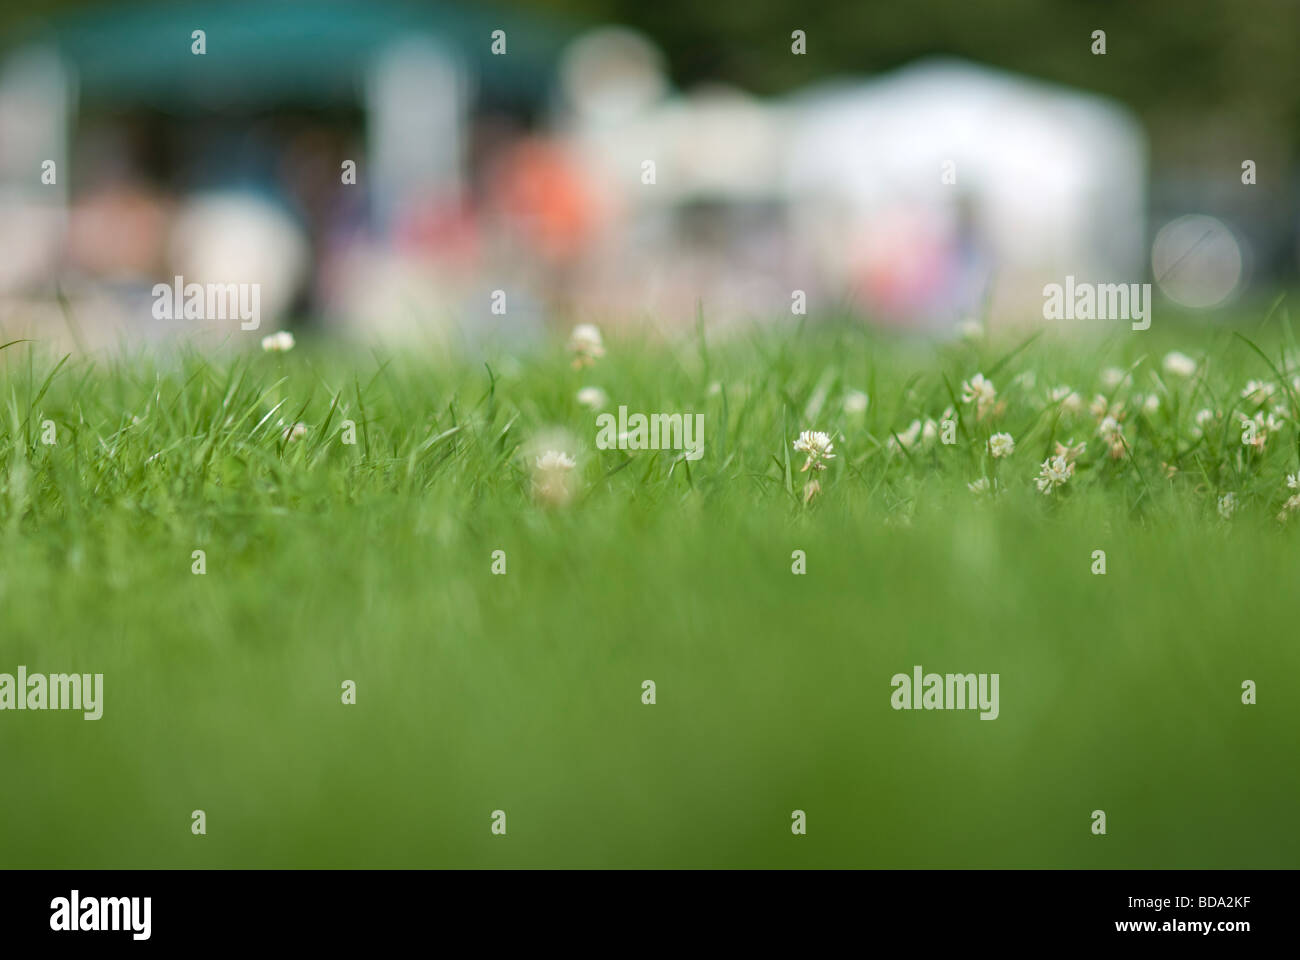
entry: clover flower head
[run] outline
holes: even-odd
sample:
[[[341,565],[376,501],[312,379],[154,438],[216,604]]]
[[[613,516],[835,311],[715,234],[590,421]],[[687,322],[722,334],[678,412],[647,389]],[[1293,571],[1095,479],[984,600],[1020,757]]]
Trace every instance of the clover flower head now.
[[[807,455],[807,459],[800,472],[826,469],[826,462],[835,458],[833,451],[833,444],[830,437],[827,433],[819,431],[805,430],[799,436],[793,445],[794,450]]]
[[[1276,385],[1267,381],[1260,381],[1250,380],[1241,392],[1241,398],[1256,404],[1262,404],[1272,397],[1276,391]]]
[[[1000,412],[1002,408],[1000,404],[995,408],[997,397],[997,392],[994,384],[981,373],[976,373],[973,377],[962,382],[962,402],[966,404],[974,404],[976,412],[976,420],[981,419],[992,410],[995,414]]]
[[[1082,409],[1083,403],[1081,396],[1070,387],[1065,385],[1060,385],[1049,391],[1048,396],[1049,402],[1060,404],[1061,408],[1067,412],[1076,413]]]
[[[1040,468],[1040,473],[1036,480],[1037,488],[1045,495],[1050,495],[1053,491],[1062,486],[1072,477],[1075,468],[1073,463],[1069,461],[1063,456],[1051,456],[1043,462]]]
[[[295,346],[295,338],[291,332],[283,330],[264,337],[261,342],[262,348],[265,352],[287,352]]]
[[[1096,394],[1089,407],[1090,413],[1099,421],[1109,417],[1120,420],[1125,416],[1124,403],[1118,400],[1111,402],[1104,395]]]
[[[532,487],[533,494],[539,502],[549,507],[560,507],[570,502],[576,491],[576,458],[563,451],[548,448],[534,458],[533,464]]]
[[[1238,412],[1238,416],[1242,429],[1242,441],[1244,445],[1252,447],[1258,452],[1262,452],[1265,448],[1269,434],[1280,429],[1281,424],[1273,414],[1266,415],[1260,410],[1252,417],[1242,413]]]
[[[993,383],[984,377],[983,373],[976,373],[974,376],[962,383],[962,402],[968,404],[973,403],[977,406],[977,411],[981,412],[991,406],[996,399],[996,390]]]
[[[575,459],[564,452],[552,450],[548,450],[536,458],[536,468],[541,471],[565,471],[572,470],[576,465]]]
[[[1229,492],[1218,498],[1217,505],[1218,514],[1222,520],[1230,520],[1234,513],[1237,506],[1237,499],[1234,493]]]
[[[1169,374],[1182,377],[1190,377],[1195,374],[1197,366],[1195,360],[1183,353],[1176,351],[1171,351],[1164,356],[1162,363],[1163,369]]]
[[[867,394],[861,391],[855,390],[850,390],[845,395],[843,401],[843,408],[845,413],[853,415],[865,412],[869,404],[869,399]]]
[[[922,425],[921,436],[921,440],[923,447],[930,448],[938,436],[938,425],[934,419],[927,418]]]
[[[916,419],[904,430],[896,433],[888,439],[887,448],[894,452],[911,449],[916,443],[922,430],[921,420]]]
[[[568,344],[569,352],[573,354],[573,366],[577,369],[594,364],[595,360],[604,356],[605,351],[601,334],[599,328],[593,324],[579,324],[572,330]]]
[[[579,390],[576,396],[577,402],[583,406],[594,410],[598,410],[604,407],[608,400],[607,394],[600,387],[588,386]]]
[[[1063,444],[1059,441],[1055,443],[1054,455],[1065,458],[1068,462],[1073,463],[1085,452],[1087,446],[1086,442],[1081,442],[1076,445],[1072,439]]]

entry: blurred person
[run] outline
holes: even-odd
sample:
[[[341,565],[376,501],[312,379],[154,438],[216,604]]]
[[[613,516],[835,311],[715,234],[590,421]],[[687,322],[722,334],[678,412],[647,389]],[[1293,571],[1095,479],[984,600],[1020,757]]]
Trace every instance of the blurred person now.
[[[560,267],[568,263],[583,250],[592,237],[595,200],[585,185],[581,167],[565,146],[544,137],[533,135],[521,138],[506,150],[492,174],[486,192],[488,208],[525,242],[530,251],[552,267]]]
[[[73,201],[69,214],[67,263],[73,269],[107,281],[130,282],[150,282],[163,271],[169,224],[174,212],[174,202],[163,193],[142,182],[118,182],[101,187]]]
[[[272,323],[285,314],[305,280],[310,251],[307,236],[297,222],[277,204],[247,191],[231,190],[200,193],[181,201],[168,241],[167,260],[171,271],[189,281],[202,284],[259,284],[263,323]]]

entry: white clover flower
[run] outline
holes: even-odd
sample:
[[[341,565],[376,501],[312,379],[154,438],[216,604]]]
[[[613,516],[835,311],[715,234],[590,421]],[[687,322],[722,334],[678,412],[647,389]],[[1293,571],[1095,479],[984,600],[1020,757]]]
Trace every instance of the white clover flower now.
[[[1194,417],[1195,425],[1189,433],[1194,438],[1200,438],[1206,429],[1212,425],[1221,416],[1218,412],[1207,408],[1203,408],[1196,413]]]
[[[1125,380],[1127,375],[1125,371],[1119,368],[1111,366],[1104,369],[1101,373],[1101,379],[1104,386],[1108,389],[1112,390],[1116,388]]]
[[[1282,425],[1272,414],[1266,415],[1261,411],[1255,414],[1253,418],[1240,412],[1237,415],[1243,428],[1243,443],[1259,452],[1264,450],[1269,434],[1280,429]],[[1252,439],[1246,440],[1246,438],[1252,434]],[[1251,430],[1246,429],[1249,424]]]
[[[845,394],[843,402],[843,408],[845,413],[852,415],[860,414],[867,410],[869,403],[869,396],[864,392],[856,390],[850,390]]]
[[[996,390],[993,383],[985,378],[981,373],[976,373],[971,379],[962,382],[962,402],[969,404],[974,403],[977,411],[977,417],[982,417],[987,410],[992,406],[996,399]]]
[[[1285,523],[1288,518],[1289,514],[1300,508],[1300,493],[1289,497],[1284,503],[1281,511],[1277,516],[1278,522]],[[1287,488],[1294,490],[1300,490],[1300,474],[1287,474],[1286,483]]]
[[[538,470],[547,472],[554,471],[570,471],[576,466],[576,460],[563,451],[548,450],[536,458],[536,466]]]
[[[962,382],[962,400],[966,403],[974,402],[988,404],[996,398],[996,390],[992,382],[986,379],[982,373],[976,373],[972,378]]]
[[[1074,472],[1074,464],[1062,456],[1054,456],[1045,460],[1040,467],[1040,473],[1035,482],[1040,492],[1045,495],[1049,495],[1068,481]]]
[[[1160,402],[1159,397],[1155,394],[1148,394],[1142,401],[1142,409],[1148,415],[1153,415],[1158,412]]]
[[[992,485],[988,477],[981,477],[975,481],[967,484],[968,490],[975,495],[984,495],[992,491]]]
[[[282,439],[288,442],[292,442],[301,438],[307,434],[308,430],[307,426],[301,421],[290,426],[287,426],[282,433]]]
[[[1036,386],[1037,382],[1036,372],[1032,370],[1026,370],[1014,378],[1013,383],[1031,391]]]
[[[984,326],[976,320],[969,318],[959,323],[957,328],[959,334],[963,339],[970,340],[977,340],[983,337],[985,330]]]
[[[1049,402],[1060,404],[1061,408],[1067,412],[1076,413],[1082,409],[1083,403],[1081,396],[1069,386],[1061,385],[1049,390],[1048,397]]]
[[[938,436],[938,425],[933,419],[927,418],[923,424],[921,434],[922,447],[928,448],[933,445]]]
[[[713,381],[707,385],[706,394],[710,396],[719,395],[722,391],[722,384],[718,381]]]
[[[262,348],[265,352],[287,352],[295,346],[295,338],[291,332],[282,330],[264,337],[261,342]]]
[[[1073,463],[1085,452],[1087,446],[1086,442],[1081,442],[1075,446],[1072,439],[1063,444],[1058,441],[1055,445],[1054,455],[1065,458],[1068,462]]]
[[[1182,377],[1191,377],[1196,373],[1197,363],[1190,357],[1178,351],[1170,351],[1163,359],[1162,366],[1166,373]]]
[[[545,452],[535,458],[532,485],[534,496],[545,505],[557,507],[565,505],[572,499],[575,489],[573,470],[576,466],[576,459],[565,452],[547,448]]]
[[[911,449],[919,437],[922,427],[921,420],[913,420],[907,429],[890,437],[887,445],[890,450],[896,451],[900,449]]]
[[[1111,404],[1104,395],[1098,394],[1094,398],[1089,407],[1090,413],[1099,421],[1109,417],[1116,419],[1122,419],[1124,412],[1124,403],[1117,401]]]
[[[1224,520],[1230,520],[1237,506],[1237,499],[1234,493],[1229,492],[1218,499],[1217,507],[1219,516]]]
[[[593,410],[598,410],[604,407],[608,400],[607,394],[600,387],[588,386],[579,390],[576,397],[578,403]]]
[[[1109,453],[1112,459],[1120,459],[1125,455],[1126,445],[1122,425],[1113,416],[1108,416],[1102,420],[1097,432],[1109,448]]]
[[[1015,443],[1011,433],[995,433],[988,439],[988,447],[990,455],[996,459],[1008,457],[1014,452]]]
[[[593,365],[596,359],[603,357],[605,352],[601,334],[597,326],[593,324],[579,324],[572,330],[568,344],[568,349],[574,355],[573,362],[575,369]]]
[[[1274,395],[1277,389],[1275,384],[1267,381],[1260,381],[1250,380],[1241,393],[1241,398],[1261,405]]]
[[[800,435],[793,445],[794,450],[807,455],[807,459],[800,472],[826,469],[826,461],[834,459],[833,446],[830,436],[825,432],[805,430]]]

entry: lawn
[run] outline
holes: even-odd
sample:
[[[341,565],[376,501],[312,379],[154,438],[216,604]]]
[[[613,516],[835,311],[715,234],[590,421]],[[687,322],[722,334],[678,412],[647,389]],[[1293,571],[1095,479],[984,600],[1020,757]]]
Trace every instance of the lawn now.
[[[849,324],[754,330],[725,339],[611,334],[577,367],[560,330],[548,346],[515,356],[498,346],[458,358],[435,349],[353,349],[305,336],[289,351],[265,352],[239,337],[208,351],[167,347],[64,359],[39,342],[0,350],[0,673],[103,673],[102,718],[55,710],[0,710],[0,867],[1300,867],[1300,642],[1300,512],[1287,476],[1299,474],[1300,355],[1280,304],[1210,327],[1169,322],[1085,339],[982,333],[938,343],[889,338]],[[597,449],[596,410],[577,400],[584,386],[603,390],[605,411],[704,414],[704,456],[689,462],[672,451]],[[893,710],[891,679],[923,670],[1000,676],[997,719],[969,710]],[[825,431],[831,450],[812,437],[813,462],[794,446],[803,430]],[[993,458],[989,438],[1006,433],[1014,448]],[[794,810],[806,814],[806,835],[791,832]]]

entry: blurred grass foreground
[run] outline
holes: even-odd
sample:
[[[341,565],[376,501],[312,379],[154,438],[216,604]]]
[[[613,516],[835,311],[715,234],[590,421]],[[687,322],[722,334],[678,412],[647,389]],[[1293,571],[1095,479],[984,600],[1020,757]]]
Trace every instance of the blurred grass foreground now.
[[[655,342],[585,333],[530,355],[490,354],[479,364],[412,352],[345,354],[332,345],[271,340],[265,353],[161,351],[62,360],[35,343],[0,350],[0,672],[103,674],[102,718],[46,709],[0,714],[0,864],[10,867],[779,867],[1294,867],[1299,864],[1295,594],[1300,568],[1292,511],[1300,353],[1277,317],[1264,330],[1152,332],[1087,344],[989,338],[926,346],[883,339],[857,327]],[[595,446],[597,415],[620,408],[704,415],[704,456]],[[969,710],[893,710],[891,678],[915,669],[1000,676],[997,719]],[[827,434],[813,469],[793,446],[805,430]],[[1064,482],[1037,483],[1057,455]]]

